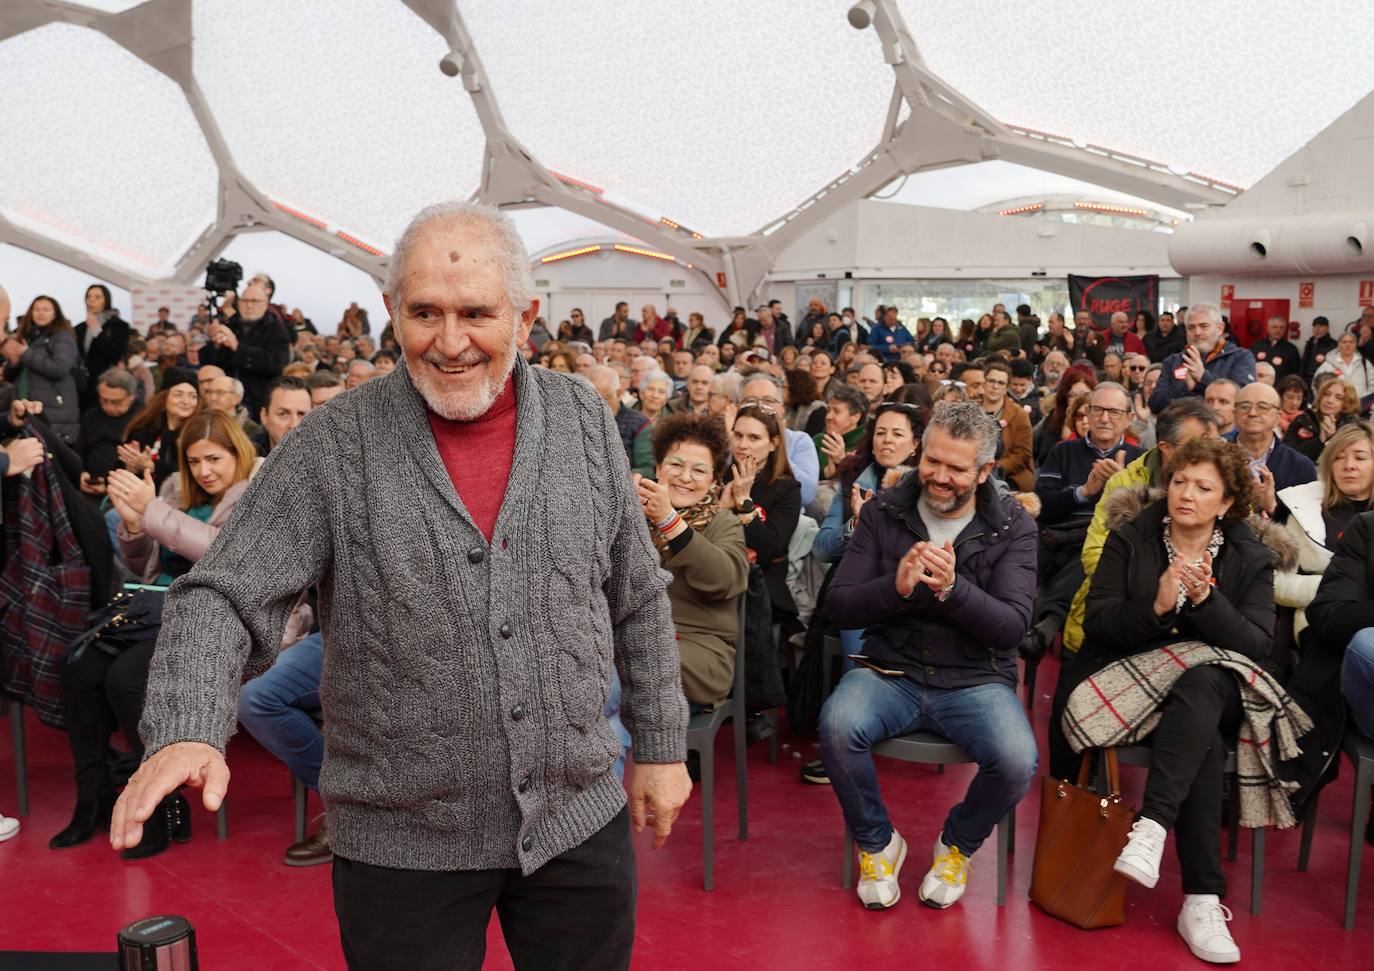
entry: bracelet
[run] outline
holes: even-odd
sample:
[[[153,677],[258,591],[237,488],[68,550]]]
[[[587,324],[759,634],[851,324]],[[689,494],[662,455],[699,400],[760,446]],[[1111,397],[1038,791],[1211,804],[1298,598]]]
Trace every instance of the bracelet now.
[[[655,528],[662,530],[671,526],[674,519],[678,518],[679,514],[675,508],[670,514],[660,521],[654,523]]]
[[[681,524],[682,520],[680,514],[675,513],[673,517],[664,524],[656,524],[656,528],[662,533],[666,533],[672,531],[677,525]]]

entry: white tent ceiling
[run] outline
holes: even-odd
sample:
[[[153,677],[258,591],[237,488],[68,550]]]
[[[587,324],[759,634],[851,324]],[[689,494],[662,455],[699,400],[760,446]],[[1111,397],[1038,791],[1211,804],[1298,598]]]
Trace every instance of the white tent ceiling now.
[[[190,8],[195,78],[234,167],[218,166],[181,89],[167,76],[66,11],[79,7],[113,15],[141,5],[123,0],[4,0],[0,25],[0,51],[0,217],[39,239],[53,239],[145,278],[163,276],[209,225],[233,232],[221,180],[240,172],[248,189],[385,251],[411,213],[427,202],[479,190],[489,134],[463,84],[435,69],[453,38],[441,36],[442,0],[332,0],[326,5],[271,0],[152,0],[159,17]],[[709,237],[744,235],[772,222],[867,156],[882,137],[895,76],[888,40],[846,25],[847,0],[644,0],[636,4],[596,0],[457,0],[499,122],[541,166],[597,187],[651,224],[663,216]],[[1019,6],[995,0],[878,0],[902,16],[927,70],[993,118],[1248,186],[1374,87],[1374,5],[1360,0],[1277,0],[1267,4],[1066,0]],[[1067,175],[1027,177],[1008,161],[914,174],[903,197],[934,195],[961,209],[1028,194]],[[556,219],[521,216],[532,251],[626,225],[565,214]],[[22,30],[57,15],[71,21]],[[987,182],[1007,175],[1005,191]]]

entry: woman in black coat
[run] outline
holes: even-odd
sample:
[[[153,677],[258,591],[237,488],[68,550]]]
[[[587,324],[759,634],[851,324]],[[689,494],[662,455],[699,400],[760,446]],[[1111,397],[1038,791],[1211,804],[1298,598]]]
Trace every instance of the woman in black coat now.
[[[1309,458],[1315,463],[1319,458],[1325,444],[1338,429],[1359,419],[1360,399],[1354,386],[1338,377],[1324,383],[1309,408],[1298,414],[1290,423],[1283,440],[1284,444]]]
[[[1108,500],[1109,534],[1088,595],[1084,647],[1062,672],[1052,722],[1052,771],[1062,777],[1072,761],[1060,728],[1063,709],[1073,688],[1114,661],[1185,641],[1202,641],[1269,664],[1274,632],[1273,557],[1246,521],[1255,489],[1247,458],[1237,446],[1215,439],[1197,438],[1178,448],[1165,469],[1167,498],[1147,504],[1139,491],[1121,491]],[[1240,955],[1226,928],[1227,913],[1218,900],[1226,890],[1220,855],[1223,767],[1242,720],[1241,695],[1235,674],[1216,665],[1189,668],[1159,703],[1160,722],[1149,737],[1153,755],[1139,816],[1116,864],[1117,871],[1150,888],[1158,881],[1160,859],[1169,830],[1175,831],[1185,897],[1177,928],[1196,956],[1214,962],[1237,961]],[[1295,552],[1281,529],[1268,527],[1265,539]]]
[[[766,405],[747,404],[739,408],[730,434],[734,463],[721,499],[722,505],[733,509],[743,524],[750,562],[758,565],[763,573],[776,621],[783,615],[795,615],[798,609],[786,584],[789,546],[801,513],[800,485],[791,473],[783,434],[782,413]]]

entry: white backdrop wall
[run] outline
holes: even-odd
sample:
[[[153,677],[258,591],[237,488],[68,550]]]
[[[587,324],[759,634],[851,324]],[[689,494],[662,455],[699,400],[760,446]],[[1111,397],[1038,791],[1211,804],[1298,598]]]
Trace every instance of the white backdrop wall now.
[[[1338,335],[1346,324],[1357,319],[1361,309],[1359,303],[1361,282],[1374,291],[1374,280],[1367,276],[1309,276],[1303,277],[1240,277],[1194,276],[1187,279],[1185,303],[1190,305],[1202,302],[1219,303],[1223,285],[1234,285],[1235,300],[1286,299],[1290,301],[1290,321],[1299,321],[1303,340],[1309,336],[1312,317],[1323,315],[1328,318],[1333,335]],[[1313,304],[1311,308],[1300,308],[1299,287],[1304,282],[1314,283]]]
[[[629,303],[631,318],[638,320],[643,304],[652,303],[661,316],[668,307],[673,307],[684,322],[690,312],[701,312],[708,325],[718,329],[728,318],[726,302],[702,275],[679,264],[604,249],[600,252],[541,265],[536,257],[533,271],[541,306],[540,312],[553,332],[574,307],[582,308],[587,321],[595,331],[601,320],[612,313],[615,303],[623,300]],[[580,244],[573,242],[557,247],[562,250],[575,248]]]

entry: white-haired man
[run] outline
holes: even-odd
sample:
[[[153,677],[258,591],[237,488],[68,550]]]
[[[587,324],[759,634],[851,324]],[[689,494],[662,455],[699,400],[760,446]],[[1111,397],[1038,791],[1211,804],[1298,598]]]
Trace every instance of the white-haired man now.
[[[519,355],[537,312],[525,249],[510,220],[484,205],[447,202],[416,215],[395,248],[384,296],[405,364],[312,413],[285,439],[239,501],[234,524],[168,597],[140,730],[149,754],[115,808],[110,837],[115,848],[133,844],[160,802],[182,784],[202,785],[207,809],[221,805],[230,775],[221,752],[233,726],[242,675],[266,666],[300,591],[318,586],[324,641],[322,692],[326,754],[319,781],[334,856],[333,889],[345,958],[357,969],[480,967],[493,907],[517,967],[628,968],[634,933],[635,867],[629,820],[642,829],[650,815],[661,845],[691,789],[685,766],[686,705],[663,572],[610,413],[586,381],[526,365]],[[632,734],[636,768],[628,799],[613,769],[621,743],[603,714],[613,661],[624,675],[621,715]]]
[[[1209,383],[1223,379],[1231,380],[1238,389],[1255,381],[1255,359],[1250,352],[1226,341],[1220,309],[1215,304],[1201,303],[1188,308],[1185,323],[1187,343],[1182,352],[1169,355],[1164,361],[1160,379],[1149,401],[1150,410],[1157,415],[1174,399],[1188,395],[1204,397]]]

